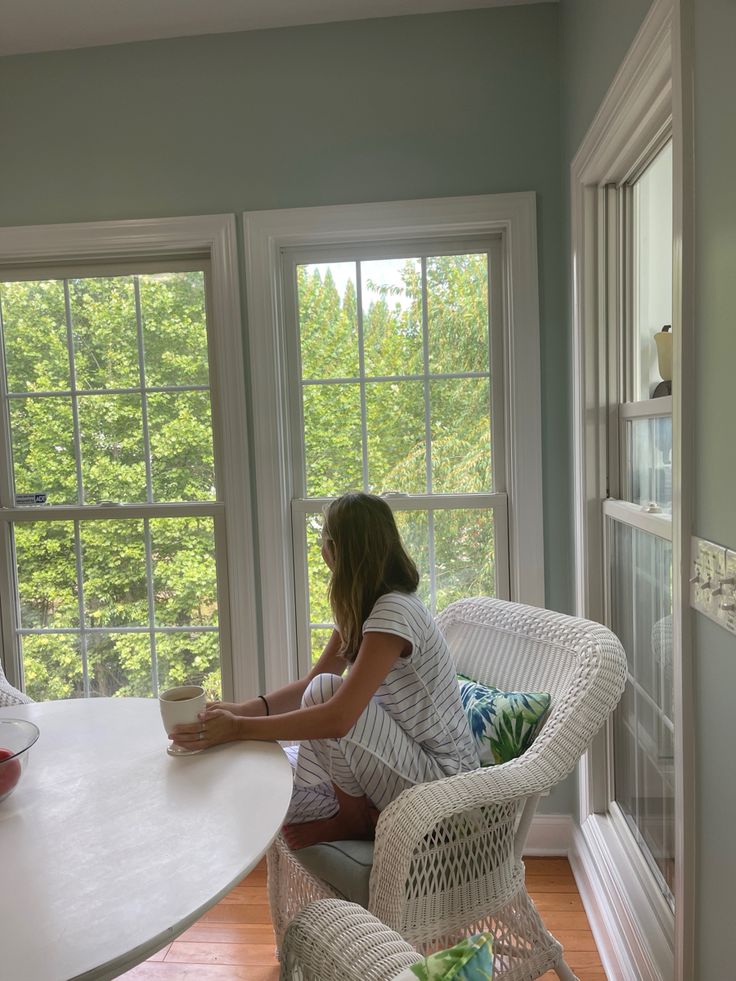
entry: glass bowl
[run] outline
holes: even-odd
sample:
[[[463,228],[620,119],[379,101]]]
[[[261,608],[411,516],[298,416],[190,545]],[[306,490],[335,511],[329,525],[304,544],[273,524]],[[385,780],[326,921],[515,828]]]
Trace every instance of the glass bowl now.
[[[29,751],[40,735],[38,727],[29,721],[17,719],[0,719],[0,802],[9,797],[19,783],[29,756]]]

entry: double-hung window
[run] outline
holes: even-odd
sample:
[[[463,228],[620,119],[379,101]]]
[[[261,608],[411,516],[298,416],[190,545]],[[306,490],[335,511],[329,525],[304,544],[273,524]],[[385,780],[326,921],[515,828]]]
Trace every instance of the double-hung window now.
[[[290,376],[299,382],[290,387],[292,432],[301,433],[293,454],[292,528],[298,604],[299,660],[304,666],[321,652],[331,628],[327,592],[328,573],[320,556],[321,511],[330,499],[352,489],[387,495],[403,537],[420,570],[420,596],[435,611],[466,595],[509,595],[507,503],[504,454],[502,272],[500,239],[462,243],[382,244],[344,249],[285,250],[283,280],[287,298]]]
[[[668,902],[674,903],[674,734],[672,634],[672,406],[666,357],[659,359],[654,335],[667,335],[672,323],[672,143],[666,143],[637,177],[618,188],[608,188],[605,195],[606,223],[618,222],[622,231],[623,253],[628,259],[617,275],[623,299],[621,320],[609,323],[611,359],[611,421],[609,431],[609,497],[603,502],[607,613],[609,624],[622,640],[629,662],[627,687],[613,718],[613,763],[609,790],[611,811],[624,821]]]
[[[680,248],[687,208],[682,189],[688,163],[679,135],[673,84],[676,29],[670,3],[656,1],[643,23],[571,164],[576,524],[576,612],[608,624],[620,637],[628,659],[628,676],[623,698],[580,766],[581,854],[603,907],[602,922],[610,924],[603,956],[628,974],[646,979],[690,976],[693,878],[691,807],[693,780],[688,740],[690,724],[690,656],[685,599],[690,507],[689,455],[683,411],[681,336],[689,330],[683,307],[687,268]]]
[[[29,244],[42,254],[52,244],[67,262],[6,265],[0,276],[0,446],[3,464],[0,480],[0,588],[3,658],[8,674],[34,699],[109,696],[151,696],[172,685],[199,682],[213,698],[233,691],[230,588],[243,592],[248,539],[236,544],[235,500],[239,492],[227,458],[244,459],[237,421],[226,426],[223,381],[228,346],[241,350],[236,321],[226,324],[228,299],[236,285],[224,256],[234,229],[230,220],[201,218],[113,226],[81,226],[81,232],[59,226],[45,237],[9,230],[0,245],[6,258]],[[244,629],[236,669],[243,678],[255,653]],[[134,254],[115,260],[92,258],[95,250],[120,252],[126,248]],[[78,249],[86,258],[75,259],[75,234],[87,237]],[[243,409],[236,382],[231,399]]]
[[[326,591],[328,575],[318,552],[323,506],[352,489],[385,495],[421,575],[419,595],[436,612],[458,597],[486,594],[544,605],[538,292],[535,195],[523,193],[246,213],[245,239],[258,516],[258,566],[263,605],[263,671],[266,688],[276,687],[304,671],[323,646],[332,622]]]

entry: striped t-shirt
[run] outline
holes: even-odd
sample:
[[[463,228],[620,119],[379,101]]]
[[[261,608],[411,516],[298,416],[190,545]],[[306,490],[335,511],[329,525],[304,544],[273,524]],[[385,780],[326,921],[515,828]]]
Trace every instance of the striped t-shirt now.
[[[446,643],[432,616],[416,594],[392,592],[378,598],[363,628],[363,632],[382,632],[396,635],[411,642],[411,653],[397,661],[374,695],[382,707],[423,750],[435,758],[443,773],[448,776],[478,768],[479,760],[461,702],[455,666]]]

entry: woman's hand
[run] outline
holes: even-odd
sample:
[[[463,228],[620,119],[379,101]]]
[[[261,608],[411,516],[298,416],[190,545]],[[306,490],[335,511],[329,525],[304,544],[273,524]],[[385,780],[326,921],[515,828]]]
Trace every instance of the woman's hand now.
[[[242,737],[238,717],[232,712],[221,706],[225,703],[213,703],[203,712],[199,714],[199,721],[195,723],[176,726],[169,735],[175,744],[187,750],[202,750],[218,744],[236,740]]]
[[[247,703],[236,703],[216,701],[208,701],[206,706],[207,710],[214,709],[222,709],[236,716],[248,716],[256,713],[250,713],[247,707]]]

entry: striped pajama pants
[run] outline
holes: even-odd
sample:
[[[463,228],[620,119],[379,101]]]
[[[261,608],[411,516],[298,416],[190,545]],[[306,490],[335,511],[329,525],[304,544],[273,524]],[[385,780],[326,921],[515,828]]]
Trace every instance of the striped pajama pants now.
[[[405,789],[416,784],[441,778],[445,775],[436,760],[422,749],[381,706],[377,700],[372,699],[355,724],[344,737],[335,739],[305,740],[298,745],[284,747],[294,769],[294,783],[292,797],[284,823],[297,823],[333,817],[339,811],[333,784],[350,796],[366,796],[378,810],[382,810]],[[302,701],[304,707],[323,703],[331,698],[342,683],[342,677],[323,673],[312,680],[305,691]]]

